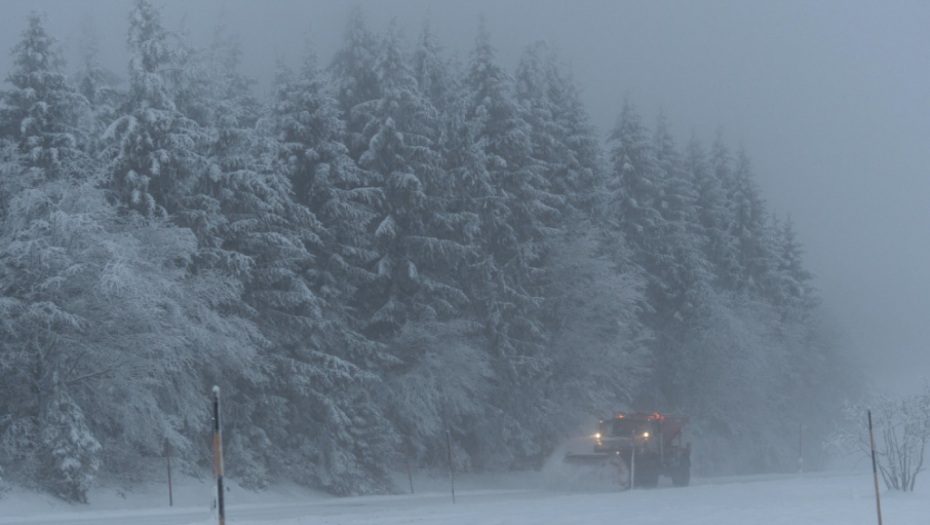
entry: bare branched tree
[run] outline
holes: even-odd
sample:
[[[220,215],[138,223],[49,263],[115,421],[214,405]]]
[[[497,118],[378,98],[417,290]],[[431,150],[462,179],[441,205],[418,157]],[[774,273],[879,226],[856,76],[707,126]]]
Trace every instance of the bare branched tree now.
[[[893,397],[886,394],[880,395],[871,404],[876,451],[876,459],[885,484],[890,489],[913,492],[917,476],[924,470],[924,462],[927,443],[930,439],[930,381],[926,381],[920,394],[898,397]],[[871,454],[870,440],[865,422],[866,404],[849,403],[844,410],[848,427],[836,435],[831,443],[842,449],[867,456]]]

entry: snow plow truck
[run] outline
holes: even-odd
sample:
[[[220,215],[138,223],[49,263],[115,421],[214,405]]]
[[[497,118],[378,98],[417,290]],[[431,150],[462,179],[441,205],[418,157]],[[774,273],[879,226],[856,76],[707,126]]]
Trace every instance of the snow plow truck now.
[[[631,414],[617,414],[614,418],[600,420],[597,427],[593,452],[589,454],[566,454],[564,461],[569,464],[590,466],[594,468],[593,475],[603,480],[610,480],[621,486],[631,487],[656,487],[660,475],[668,476],[676,487],[687,486],[690,482],[691,460],[691,444],[682,445],[682,430],[690,420],[686,416],[636,413]]]

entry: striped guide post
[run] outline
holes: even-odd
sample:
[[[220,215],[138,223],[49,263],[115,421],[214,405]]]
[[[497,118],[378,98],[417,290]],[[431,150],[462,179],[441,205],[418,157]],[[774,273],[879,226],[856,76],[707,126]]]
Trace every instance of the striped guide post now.
[[[871,447],[871,453],[876,500],[878,520],[878,525],[882,525],[882,520],[880,502],[879,487],[877,477],[877,471],[875,453],[875,448],[872,424],[871,412],[869,408],[867,412]]]
[[[169,495],[169,507],[173,507],[172,479],[171,474],[170,451],[170,444],[167,438],[165,440],[165,451],[167,466],[168,491]]]
[[[410,465],[408,451],[406,441],[404,444],[404,453],[405,463],[409,481],[410,487],[410,493],[414,495],[414,487],[412,479],[412,475]]]
[[[451,433],[447,429],[447,445],[449,468],[450,477],[452,501],[455,505],[454,479],[453,466],[452,460],[451,441]]]
[[[631,452],[631,457],[629,473],[629,487],[631,491],[634,488],[635,478],[635,439],[632,443]]]
[[[799,424],[799,436],[798,459],[798,470],[799,474],[803,474],[803,424]]]
[[[220,390],[218,386],[214,386],[212,390],[213,396],[213,425],[214,435],[213,439],[214,465],[216,477],[216,492],[217,490],[216,502],[218,514],[218,521],[219,525],[225,525],[224,499],[223,480],[223,466],[220,415]]]

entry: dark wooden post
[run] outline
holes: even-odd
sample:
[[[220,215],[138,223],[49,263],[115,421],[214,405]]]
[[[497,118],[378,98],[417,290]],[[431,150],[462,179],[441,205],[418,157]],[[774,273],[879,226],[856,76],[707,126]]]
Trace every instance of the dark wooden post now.
[[[171,476],[170,449],[170,444],[167,438],[165,440],[165,451],[167,466],[168,491],[169,493],[169,507],[173,507],[172,479]]]
[[[870,438],[873,473],[878,519],[878,525],[882,525],[879,488],[877,477],[877,471],[874,439],[872,425],[871,412],[869,408],[868,412],[868,422]]]
[[[212,391],[213,393],[213,425],[214,435],[213,439],[214,459],[214,466],[216,473],[216,480],[218,521],[219,525],[225,525],[224,497],[223,478],[223,464],[220,413],[220,387],[214,386]]]
[[[454,479],[452,458],[451,449],[451,433],[447,429],[447,446],[449,467],[450,479],[451,484],[452,500],[453,504],[455,504]]]

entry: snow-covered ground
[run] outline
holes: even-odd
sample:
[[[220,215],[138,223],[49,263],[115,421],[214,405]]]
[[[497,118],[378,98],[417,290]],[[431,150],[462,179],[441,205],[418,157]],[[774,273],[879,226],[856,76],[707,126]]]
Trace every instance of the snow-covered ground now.
[[[599,523],[744,525],[751,524],[876,524],[876,512],[871,472],[839,473],[697,479],[688,488],[674,488],[663,485],[656,489],[627,492],[583,492],[554,489],[546,474],[500,478],[459,476],[456,480],[456,504],[451,503],[448,477],[420,478],[415,480],[416,494],[346,498],[335,498],[293,487],[279,487],[259,494],[232,485],[227,495],[227,523],[243,525],[352,525],[435,524],[456,525],[489,524],[595,524]],[[131,492],[100,488],[90,494],[90,505],[72,506],[49,497],[15,488],[5,493],[0,500],[0,525],[24,524],[37,525],[65,524],[84,525],[179,525],[216,523],[208,511],[209,487],[197,481],[187,480],[175,487],[175,507],[168,508],[166,487],[157,485],[142,486]],[[883,520],[887,524],[930,523],[930,479],[918,480],[917,493],[909,494],[882,491]]]

